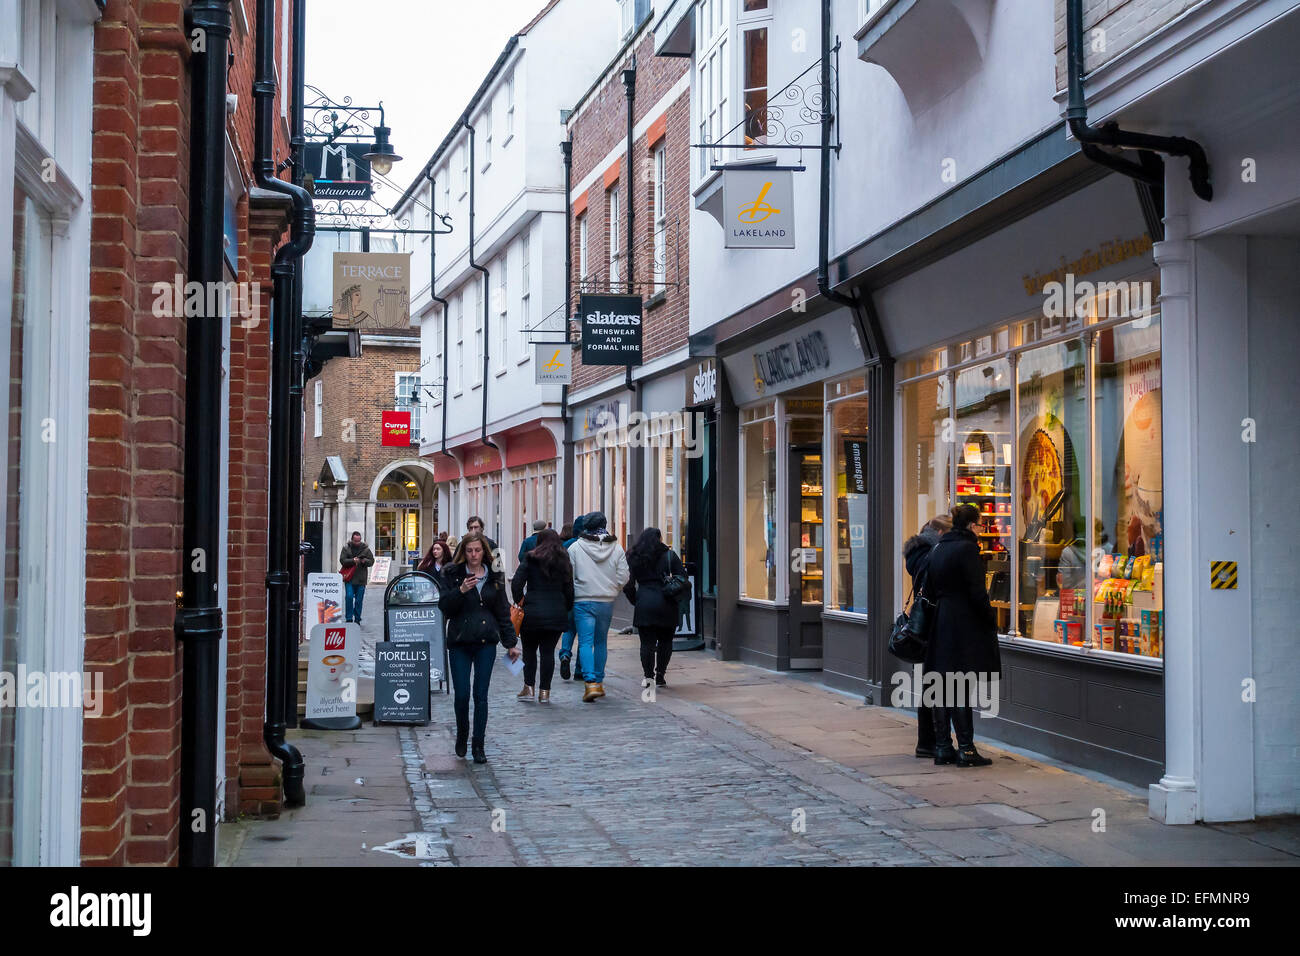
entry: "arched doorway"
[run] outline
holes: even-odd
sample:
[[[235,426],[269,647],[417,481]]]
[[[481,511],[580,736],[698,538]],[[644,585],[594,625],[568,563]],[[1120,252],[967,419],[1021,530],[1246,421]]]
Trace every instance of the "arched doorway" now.
[[[409,566],[413,556],[420,553],[420,523],[421,501],[420,485],[412,475],[400,469],[388,473],[382,480],[375,496],[375,555],[391,557],[395,566]]]

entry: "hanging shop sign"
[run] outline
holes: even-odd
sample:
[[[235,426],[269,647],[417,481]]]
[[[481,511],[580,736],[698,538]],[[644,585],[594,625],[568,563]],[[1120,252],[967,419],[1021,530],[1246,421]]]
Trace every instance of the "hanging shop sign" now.
[[[866,438],[851,437],[844,440],[845,462],[846,493],[859,495],[867,493],[867,482],[866,478],[868,442]]]
[[[550,344],[540,343],[535,345],[534,363],[536,384],[558,384],[567,385],[571,383],[571,347],[566,344]]]
[[[381,414],[381,431],[382,435],[381,446],[386,447],[408,447],[411,443],[411,415],[409,411],[402,412],[385,410]]]
[[[795,249],[793,173],[789,170],[739,169],[728,168],[723,171],[723,195],[725,248],[750,249]]]
[[[717,368],[715,359],[709,358],[687,367],[686,376],[686,406],[714,403],[717,395]]]
[[[370,332],[378,332],[410,328],[410,253],[395,253],[333,252],[333,327]]]
[[[579,312],[582,326],[582,360],[584,365],[603,366],[638,366],[642,364],[642,328],[643,302],[639,295],[581,295]]]
[[[311,719],[356,717],[357,659],[361,640],[360,629],[355,623],[338,624],[316,624],[311,630],[308,672],[306,719]]]
[[[732,393],[737,403],[742,404],[818,381],[860,367],[865,360],[848,311],[841,309],[804,324],[796,329],[723,359]]]
[[[367,144],[355,143],[340,144],[306,143],[304,150],[305,171],[313,180],[312,192],[315,199],[368,200],[372,197],[371,171],[370,162],[364,157],[371,147]]]

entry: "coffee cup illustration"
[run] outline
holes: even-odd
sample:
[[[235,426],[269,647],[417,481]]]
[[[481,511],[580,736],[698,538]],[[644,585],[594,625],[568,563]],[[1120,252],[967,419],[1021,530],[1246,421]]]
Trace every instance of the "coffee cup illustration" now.
[[[353,669],[353,665],[347,661],[343,655],[337,654],[328,654],[321,659],[324,669],[321,674],[321,681],[328,686],[335,686],[339,684],[345,675],[351,673]]]

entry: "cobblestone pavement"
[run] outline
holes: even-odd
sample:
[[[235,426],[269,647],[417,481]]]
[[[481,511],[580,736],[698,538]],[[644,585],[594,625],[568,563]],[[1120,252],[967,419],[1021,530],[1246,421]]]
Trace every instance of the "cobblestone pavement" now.
[[[555,680],[551,705],[516,701],[520,681],[499,664],[493,678],[485,767],[455,758],[450,698],[436,696],[430,727],[367,727],[352,733],[294,732],[307,763],[308,804],[272,820],[226,824],[219,839],[225,865],[345,864],[358,865],[1020,865],[1236,863],[1293,865],[1300,861],[1300,828],[1294,820],[1229,826],[1165,827],[1147,818],[1145,795],[982,743],[994,766],[964,771],[911,757],[916,723],[908,713],[872,707],[798,677],[713,659],[707,652],[678,653],[668,672],[670,687],[652,694],[641,689],[635,637],[612,635],[606,699],[582,704],[580,684]]]

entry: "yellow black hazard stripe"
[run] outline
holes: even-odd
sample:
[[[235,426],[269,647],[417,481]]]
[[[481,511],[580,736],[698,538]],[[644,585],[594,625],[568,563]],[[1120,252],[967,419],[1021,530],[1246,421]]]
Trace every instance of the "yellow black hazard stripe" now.
[[[1212,561],[1210,565],[1211,589],[1237,589],[1238,573],[1238,563],[1234,561]]]

